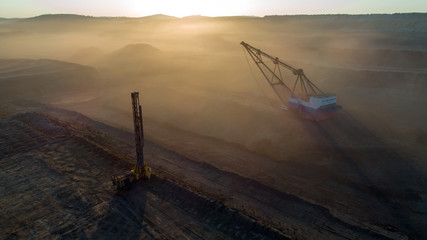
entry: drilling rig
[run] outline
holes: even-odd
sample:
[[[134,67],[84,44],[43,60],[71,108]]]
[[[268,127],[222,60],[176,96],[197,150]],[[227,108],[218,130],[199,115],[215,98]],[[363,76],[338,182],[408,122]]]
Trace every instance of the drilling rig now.
[[[142,114],[142,108],[140,104],[138,91],[131,93],[132,103],[133,116],[135,135],[136,157],[136,163],[132,170],[127,171],[123,174],[111,177],[113,185],[115,189],[125,189],[129,187],[132,182],[145,178],[150,179],[152,172],[152,168],[148,167],[144,159],[143,149],[144,145],[143,121]]]
[[[327,93],[323,93],[313,82],[308,79],[303,70],[295,68],[281,61],[278,57],[274,57],[242,41],[241,44],[249,54],[267,81],[281,101],[283,110],[290,110],[297,113],[301,117],[314,121],[319,121],[331,117],[341,107],[336,104],[337,97],[335,94]],[[281,73],[285,73],[280,69],[283,69],[291,73],[296,76],[296,78],[292,89],[285,83],[285,79]],[[274,64],[274,68],[270,65]]]

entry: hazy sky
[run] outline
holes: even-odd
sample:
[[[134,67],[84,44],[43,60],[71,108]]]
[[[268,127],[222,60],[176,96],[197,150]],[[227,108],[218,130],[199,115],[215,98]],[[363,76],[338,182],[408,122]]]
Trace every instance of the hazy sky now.
[[[255,15],[259,16],[272,15],[313,14],[330,14],[339,13],[350,14],[373,13],[393,13],[416,12],[427,12],[427,0],[0,0],[0,17],[28,17],[51,13],[69,13],[96,16],[128,16],[135,17],[159,14],[163,14],[180,17],[191,15],[219,16],[242,15]]]

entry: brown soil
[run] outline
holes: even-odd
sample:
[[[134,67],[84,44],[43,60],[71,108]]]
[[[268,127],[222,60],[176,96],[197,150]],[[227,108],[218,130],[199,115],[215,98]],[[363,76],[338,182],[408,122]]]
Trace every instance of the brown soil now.
[[[113,190],[110,180],[111,175],[129,169],[132,165],[106,149],[107,145],[97,145],[93,140],[109,142],[114,140],[114,136],[104,135],[99,139],[101,132],[91,125],[106,127],[74,113],[55,110],[57,115],[67,114],[80,120],[74,125],[62,122],[41,113],[22,113],[0,120],[0,126],[3,130],[0,135],[1,178],[0,198],[0,239],[31,238],[45,239],[52,238],[74,239],[78,238],[139,239],[289,239],[280,232],[265,226],[255,219],[225,206],[222,202],[200,194],[172,180],[158,175],[149,181],[139,181],[129,191],[117,192]],[[167,150],[157,149],[159,154]]]
[[[150,182],[140,182],[128,191],[116,193],[111,189],[110,176],[122,172],[131,167],[134,157],[133,134],[95,121],[74,112],[40,106],[28,110],[28,105],[25,111],[2,119],[1,126],[5,130],[1,135],[2,172],[1,209],[3,237],[45,237],[50,236],[74,238],[114,238],[118,237],[168,239],[307,239],[398,239],[407,237],[408,229],[416,230],[411,234],[422,234],[422,215],[418,231],[415,225],[402,225],[398,222],[393,225],[380,225],[379,217],[384,217],[384,222],[391,223],[396,216],[405,217],[402,211],[393,212],[392,207],[398,207],[393,200],[381,207],[381,197],[387,198],[391,194],[375,189],[355,187],[351,193],[345,183],[336,184],[336,189],[325,184],[315,185],[315,178],[302,179],[297,170],[303,175],[309,173],[318,176],[309,170],[290,163],[284,177],[271,180],[274,175],[257,172],[255,177],[249,177],[232,170],[232,165],[228,171],[216,167],[207,162],[198,161],[193,154],[192,159],[165,148],[151,141],[146,141],[145,156],[150,165],[155,169],[156,177]],[[200,138],[199,146],[207,144],[221,148],[225,153],[253,158],[257,156],[241,148],[211,139]],[[309,191],[313,200],[326,193],[336,197],[334,202],[317,203],[307,199]],[[370,220],[365,220],[366,215],[355,215],[357,209],[375,211],[379,214]],[[395,192],[401,198],[418,202],[418,195],[409,192],[402,196]],[[360,194],[352,203],[340,201],[348,201],[344,194]],[[347,215],[341,206],[352,206]],[[252,173],[249,166],[241,172]],[[274,184],[279,179],[287,181]],[[306,186],[308,191],[302,191],[302,186]],[[258,155],[258,160],[267,158]],[[331,197],[324,196],[325,201]],[[279,190],[288,187],[287,191]]]

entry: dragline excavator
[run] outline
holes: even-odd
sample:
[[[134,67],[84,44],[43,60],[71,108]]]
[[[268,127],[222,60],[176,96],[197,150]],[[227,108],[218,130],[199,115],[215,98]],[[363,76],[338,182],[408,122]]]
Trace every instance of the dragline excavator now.
[[[241,44],[249,54],[267,81],[281,101],[283,110],[289,110],[297,113],[302,117],[310,120],[317,121],[331,117],[331,116],[342,107],[336,105],[337,96],[333,94],[324,93],[311,81],[307,78],[302,69],[297,69],[279,60],[279,57],[273,57],[266,53],[242,41]],[[285,83],[285,79],[282,74],[281,68],[283,68],[295,75],[296,79],[292,89],[287,85]]]
[[[143,151],[144,143],[143,123],[142,114],[142,108],[139,101],[139,94],[140,93],[136,92],[131,93],[133,114],[134,126],[135,132],[136,158],[136,163],[134,167],[130,170],[121,175],[116,176],[112,176],[112,182],[115,189],[125,189],[129,187],[132,182],[145,178],[150,179],[152,172],[152,168],[148,167],[144,159]]]

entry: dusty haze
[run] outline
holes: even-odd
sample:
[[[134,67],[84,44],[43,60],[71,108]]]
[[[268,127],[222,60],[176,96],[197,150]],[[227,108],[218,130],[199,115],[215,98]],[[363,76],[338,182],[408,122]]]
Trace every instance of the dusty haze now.
[[[69,15],[48,15],[27,19],[1,21],[0,58],[54,59],[86,65],[93,68],[75,69],[73,79],[79,91],[70,91],[65,79],[58,79],[67,69],[60,70],[56,64],[41,60],[34,65],[43,65],[52,79],[52,83],[39,82],[43,89],[38,92],[26,91],[25,86],[14,91],[3,88],[7,97],[39,99],[56,96],[53,102],[42,100],[47,103],[72,104],[74,109],[84,112],[89,105],[96,108],[98,115],[92,116],[125,127],[130,127],[131,121],[102,116],[107,108],[115,113],[129,114],[128,92],[133,89],[141,91],[144,101],[145,118],[208,136],[216,137],[252,148],[260,141],[268,141],[278,150],[289,151],[287,142],[306,141],[300,132],[289,133],[290,126],[301,124],[280,111],[278,100],[239,44],[243,40],[292,65],[304,69],[306,73],[323,91],[336,93],[344,111],[361,121],[372,130],[423,145],[426,138],[425,111],[426,98],[423,93],[426,88],[427,36],[425,30],[427,26],[425,14],[398,14],[394,15],[340,16],[274,16],[261,18],[241,17],[212,18],[195,16],[182,19],[160,15],[142,18],[97,18]],[[23,78],[20,63],[15,62],[15,66],[1,65],[5,72],[20,72],[19,79]]]
[[[384,221],[384,225],[391,224],[407,234],[426,237],[425,178],[427,171],[427,96],[427,14],[394,14],[390,15],[353,15],[234,17],[212,18],[199,16],[180,18],[159,15],[141,18],[99,18],[71,15],[46,15],[25,19],[0,19],[0,102],[6,108],[5,116],[15,111],[14,104],[17,100],[30,100],[79,112],[89,117],[126,130],[132,130],[130,92],[139,90],[143,106],[145,131],[149,139],[190,157],[210,163],[217,167],[251,177],[285,192],[290,192],[363,221]],[[240,44],[242,40],[298,68],[303,68],[307,76],[325,92],[335,93],[343,109],[332,119],[317,123],[308,122],[281,110],[279,101]],[[368,202],[374,208],[383,204],[383,198],[376,196],[371,202],[371,187],[380,188],[381,195],[396,196],[398,203],[408,207],[397,215],[389,216],[383,208],[377,216],[371,216],[367,210]],[[223,146],[232,146],[269,160],[243,159],[236,151],[225,152]],[[412,193],[424,201],[421,205],[401,199],[402,193]],[[325,189],[332,189],[341,184],[345,187],[326,194]],[[361,202],[353,203],[355,196],[363,196]],[[295,174],[295,178],[288,179],[286,174]]]

